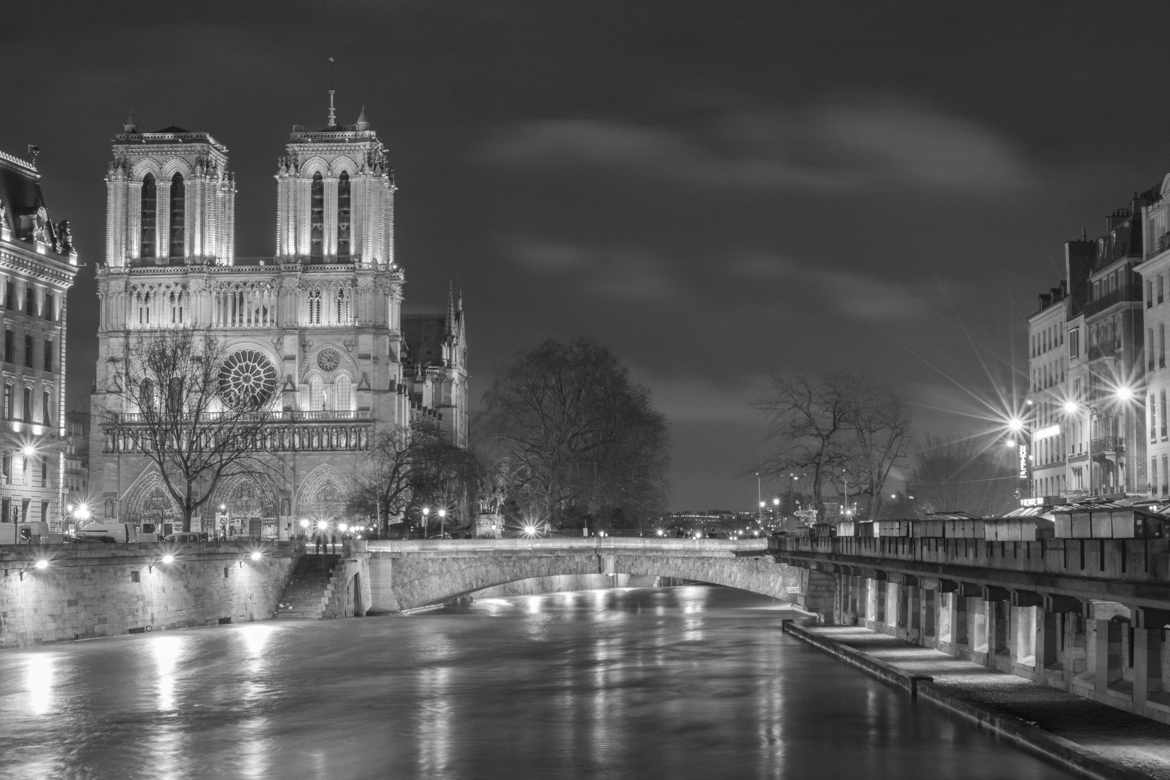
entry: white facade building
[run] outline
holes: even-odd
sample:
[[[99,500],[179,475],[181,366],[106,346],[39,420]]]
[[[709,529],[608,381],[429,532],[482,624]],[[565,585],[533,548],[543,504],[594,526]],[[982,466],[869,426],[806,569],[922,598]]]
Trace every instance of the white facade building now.
[[[256,478],[242,478],[219,485],[209,506],[224,505],[213,521],[205,511],[202,529],[283,538],[294,532],[298,519],[327,519],[342,514],[350,481],[376,436],[424,416],[442,418],[442,411],[415,398],[404,371],[405,346],[402,322],[404,272],[394,258],[394,180],[387,149],[362,114],[354,126],[338,126],[331,106],[327,127],[317,132],[294,126],[277,165],[276,252],[273,258],[245,260],[234,255],[236,185],[226,147],[209,134],[173,127],[141,134],[130,120],[113,142],[113,158],[107,177],[107,257],[96,273],[101,306],[96,391],[92,399],[91,484],[101,493],[100,514],[162,532],[179,517],[153,466],[132,447],[136,408],[123,391],[126,364],[143,338],[168,329],[187,328],[215,336],[228,353],[227,362],[263,394],[263,408],[279,430],[273,438],[290,475],[284,484],[260,484]]]
[[[68,221],[52,222],[47,210],[35,163],[0,151],[0,309],[3,319],[3,342],[0,346],[0,381],[3,393],[0,407],[0,523],[44,521],[51,530],[64,531],[64,505],[67,294],[80,265]],[[16,535],[0,532],[1,541]]]

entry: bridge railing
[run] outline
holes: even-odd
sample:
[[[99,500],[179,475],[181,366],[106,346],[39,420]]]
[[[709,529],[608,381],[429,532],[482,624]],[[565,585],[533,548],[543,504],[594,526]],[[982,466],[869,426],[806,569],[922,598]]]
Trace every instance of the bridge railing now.
[[[812,554],[863,559],[912,561],[925,563],[998,569],[1032,573],[1063,574],[1104,579],[1164,583],[1170,580],[1170,540],[1161,538],[1143,539],[1044,539],[1030,542],[992,541],[965,539],[897,537],[881,538],[841,537],[821,538],[773,537],[771,551],[778,553]]]
[[[445,553],[452,554],[477,552],[552,553],[559,551],[597,551],[663,553],[728,556],[765,553],[768,549],[768,539],[734,540],[700,539],[696,540],[631,537],[555,538],[521,538],[450,540],[369,540],[366,549],[370,552],[393,553]]]

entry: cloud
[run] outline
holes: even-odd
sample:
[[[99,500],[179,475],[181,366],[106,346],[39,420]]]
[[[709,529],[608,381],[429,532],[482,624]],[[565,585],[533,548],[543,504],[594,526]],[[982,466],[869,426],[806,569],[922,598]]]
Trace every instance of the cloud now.
[[[517,237],[506,241],[505,254],[527,270],[547,275],[571,278],[585,290],[606,298],[627,302],[678,299],[686,294],[669,263],[655,252],[637,247],[590,247],[526,237]]]
[[[634,365],[630,370],[632,380],[650,389],[652,405],[673,423],[708,423],[762,425],[766,418],[751,405],[766,392],[767,376],[746,374],[729,386],[718,382],[710,375],[665,375]]]
[[[746,252],[734,257],[729,265],[730,272],[750,281],[762,283],[790,283],[790,288],[799,290],[801,304],[810,303],[822,312],[826,303],[839,314],[854,320],[873,322],[915,319],[928,314],[927,298],[910,283],[891,281],[875,275],[851,270],[828,268],[809,262],[801,263],[792,257],[761,252]],[[810,291],[820,294],[810,298]]]
[[[829,194],[901,188],[986,195],[1030,187],[1036,179],[1025,158],[1009,141],[977,123],[904,101],[864,99],[823,103],[795,112],[753,109],[725,109],[708,121],[668,126],[585,118],[543,119],[523,123],[494,133],[479,150],[483,159],[494,164],[538,168],[583,166],[621,175],[635,175],[694,185],[754,189],[777,189]]]

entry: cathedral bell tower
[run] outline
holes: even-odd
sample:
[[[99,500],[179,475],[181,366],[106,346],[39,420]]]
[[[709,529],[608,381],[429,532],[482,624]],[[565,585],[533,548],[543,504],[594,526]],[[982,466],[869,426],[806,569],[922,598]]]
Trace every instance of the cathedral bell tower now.
[[[387,150],[370,126],[363,108],[354,126],[337,125],[331,89],[327,127],[318,131],[306,131],[301,125],[294,125],[275,175],[278,185],[276,251],[278,261],[328,265],[341,264],[393,265],[394,261],[393,236],[394,225],[393,204],[395,186]]]
[[[110,268],[212,264],[233,265],[234,259],[235,178],[228,166],[228,149],[208,134],[171,126],[155,132],[139,132],[131,115],[113,142],[113,158],[106,175],[107,201],[106,262]]]

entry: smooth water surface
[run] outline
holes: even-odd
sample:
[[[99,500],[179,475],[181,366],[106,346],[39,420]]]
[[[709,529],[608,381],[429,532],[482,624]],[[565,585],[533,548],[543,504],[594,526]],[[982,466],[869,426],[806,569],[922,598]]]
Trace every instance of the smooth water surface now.
[[[779,632],[782,613],[774,602],[735,591],[698,586],[661,589],[608,590],[483,600],[471,606],[411,616],[316,622],[270,622],[149,634],[0,652],[0,777],[186,778],[553,778],[570,777],[683,778],[1055,778],[1069,775],[926,704],[913,705],[900,693]]]

